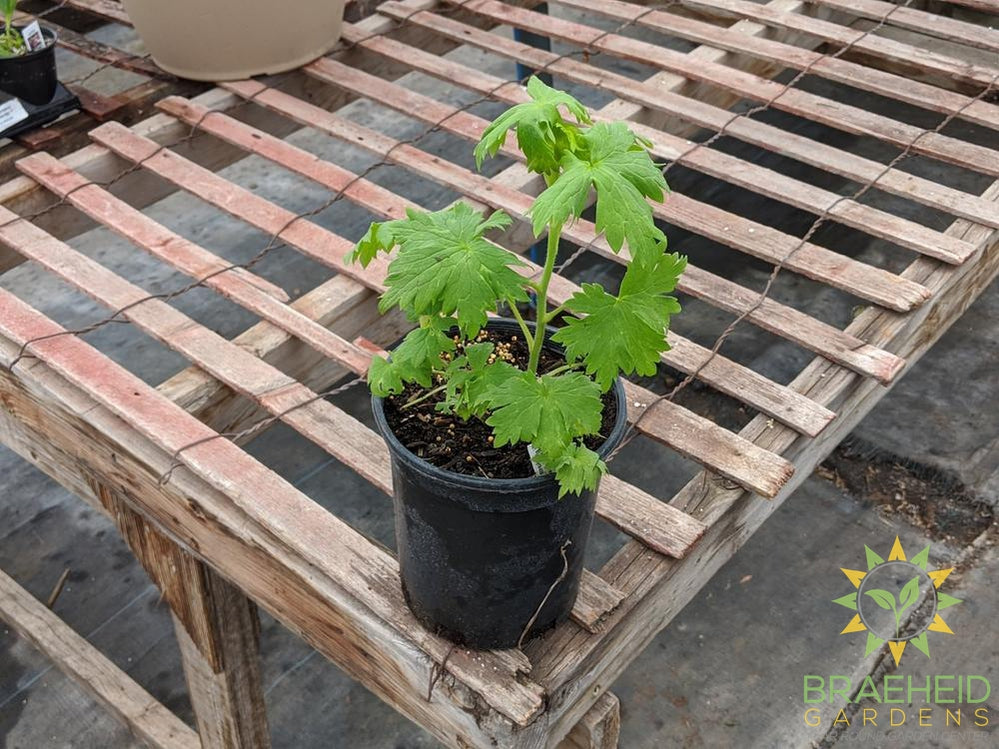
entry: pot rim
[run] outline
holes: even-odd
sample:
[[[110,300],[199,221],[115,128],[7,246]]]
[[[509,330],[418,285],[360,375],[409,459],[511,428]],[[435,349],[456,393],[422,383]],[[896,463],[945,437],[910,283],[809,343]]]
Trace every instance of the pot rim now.
[[[42,48],[27,52],[24,54],[11,57],[0,57],[0,63],[31,60],[48,52],[55,47],[58,39],[57,34],[52,28],[39,24],[43,38],[48,42]],[[12,24],[14,29],[21,33],[26,25]],[[0,34],[6,30],[6,25],[0,21]]]
[[[445,470],[416,455],[400,442],[388,424],[383,408],[384,398],[371,394],[372,410],[377,428],[388,445],[392,454],[412,469],[434,480],[457,488],[499,493],[516,493],[538,491],[555,483],[554,473],[521,478],[485,478]],[[615,421],[606,439],[596,451],[602,460],[619,445],[627,427],[627,402],[621,378],[617,377],[611,387],[617,406]],[[517,321],[507,318],[493,318],[486,324],[485,329],[498,327],[520,329]],[[551,341],[550,336],[558,329],[547,325],[545,345],[561,351],[562,347]],[[535,323],[527,322],[528,326],[535,330]]]

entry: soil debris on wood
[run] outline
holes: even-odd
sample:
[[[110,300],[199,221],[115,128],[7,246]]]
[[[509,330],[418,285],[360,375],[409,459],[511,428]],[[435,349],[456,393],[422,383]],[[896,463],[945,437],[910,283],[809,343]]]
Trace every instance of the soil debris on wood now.
[[[492,428],[475,416],[465,422],[455,415],[438,412],[435,408],[444,396],[438,393],[408,408],[401,407],[409,401],[425,394],[428,390],[418,385],[409,385],[403,393],[385,398],[384,411],[387,422],[398,440],[417,456],[444,470],[487,478],[526,478],[536,475],[525,445],[506,445],[500,448],[493,447]],[[505,331],[484,331],[479,336],[476,342],[491,342],[496,346],[495,355],[522,369],[526,369],[529,353],[526,343],[521,336]],[[598,450],[613,427],[617,413],[613,390],[603,395],[604,408],[600,433],[583,440],[590,449]],[[547,348],[542,350],[538,368],[542,374],[564,364],[566,359],[560,354]],[[460,341],[453,356],[461,356],[462,350]]]

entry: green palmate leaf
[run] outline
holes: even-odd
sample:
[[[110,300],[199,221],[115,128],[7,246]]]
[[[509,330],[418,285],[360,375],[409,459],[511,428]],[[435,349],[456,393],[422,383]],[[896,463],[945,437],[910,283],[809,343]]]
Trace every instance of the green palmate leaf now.
[[[584,132],[582,138],[584,147],[564,154],[561,161],[562,174],[536,200],[530,211],[535,234],[539,235],[547,227],[561,227],[572,217],[579,218],[587,204],[591,187],[596,190],[595,229],[604,234],[611,248],[617,253],[626,242],[634,259],[643,262],[651,262],[664,251],[666,235],[655,225],[651,208],[646,197],[661,202],[668,187],[660,169],[651,159],[644,145],[624,123],[613,123],[598,123]]]
[[[377,396],[382,397],[400,393],[404,390],[404,384],[400,372],[393,366],[391,362],[380,356],[375,356],[370,363],[367,374],[367,379],[372,393]]]
[[[526,372],[519,371],[488,392],[486,399],[493,412],[486,421],[494,430],[494,443],[496,447],[521,442],[531,444],[550,460],[558,457],[575,438],[597,432],[601,424],[602,404],[599,387],[589,378],[579,373],[536,377]]]
[[[412,330],[393,351],[390,360],[379,357],[374,357],[368,371],[369,386],[374,394],[381,397],[401,393],[406,383],[414,382],[428,388],[432,383],[433,370],[444,369],[441,354],[453,351],[455,347],[455,342],[442,331],[454,323],[450,320],[429,320],[425,326]]]
[[[379,252],[390,252],[396,244],[394,229],[401,221],[372,222],[364,236],[355,246],[354,250],[346,256],[346,262],[358,262],[366,268]]]
[[[583,284],[582,289],[571,297],[566,305],[569,310],[584,317],[567,319],[565,326],[554,334],[553,339],[565,346],[568,361],[581,360],[603,390],[608,390],[619,373],[647,375],[655,374],[661,354],[670,348],[665,338],[671,315],[680,312],[679,302],[667,293],[673,290],[686,264],[686,259],[674,253],[661,256],[658,262],[650,266],[634,262],[627,268],[618,297],[607,293],[598,284]]]
[[[594,451],[577,442],[568,444],[552,461],[546,461],[546,467],[553,471],[559,484],[559,498],[568,493],[575,494],[581,494],[583,490],[595,490],[600,476],[606,472],[607,466]]]
[[[514,106],[502,114],[487,127],[475,149],[476,164],[479,169],[486,156],[494,156],[504,144],[508,130],[516,130],[518,145],[526,158],[528,169],[537,173],[552,174],[558,169],[563,153],[579,139],[579,127],[563,119],[559,108],[564,107],[581,123],[589,123],[590,119],[585,107],[568,94],[550,87],[533,75],[527,83],[527,90],[532,100]]]
[[[492,388],[496,387],[509,377],[516,375],[519,370],[504,361],[489,362],[489,357],[493,354],[494,346],[491,342],[466,345],[463,355],[453,359],[444,372],[446,382],[445,399],[437,406],[438,410],[456,413],[461,419],[467,419],[472,416],[484,417],[487,408],[486,395]]]
[[[386,281],[387,288],[379,305],[382,312],[397,305],[413,319],[423,316],[454,318],[463,335],[470,338],[485,324],[488,312],[494,311],[499,301],[525,301],[524,280],[513,268],[524,264],[516,256],[486,240],[483,235],[487,230],[508,225],[509,219],[505,214],[496,213],[484,220],[469,204],[458,202],[446,210],[430,213],[409,212],[408,219],[384,225],[374,232],[371,244],[384,245],[386,235],[399,244],[400,250],[389,266]],[[360,260],[371,254],[368,245],[358,246]]]

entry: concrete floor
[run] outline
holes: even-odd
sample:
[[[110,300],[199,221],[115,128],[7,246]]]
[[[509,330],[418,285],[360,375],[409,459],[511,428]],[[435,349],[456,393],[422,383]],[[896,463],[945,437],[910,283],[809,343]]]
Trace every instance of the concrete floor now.
[[[613,690],[622,698],[622,748],[843,746],[954,747],[999,745],[994,728],[946,727],[917,728],[911,715],[906,727],[832,726],[839,705],[824,705],[816,727],[805,722],[801,683],[805,674],[848,674],[854,681],[889,667],[880,652],[864,658],[863,635],[839,635],[849,617],[831,600],[847,592],[840,568],[862,565],[865,544],[885,556],[897,534],[908,551],[930,544],[933,566],[959,565],[946,590],[965,600],[946,619],[956,634],[936,638],[931,660],[907,656],[896,674],[975,673],[995,679],[997,659],[994,625],[999,599],[991,583],[999,569],[991,510],[999,500],[999,329],[999,286],[994,285],[858,427],[849,446],[835,454],[753,537],[619,679]],[[45,599],[65,568],[71,574],[54,610],[186,721],[192,718],[166,607],[107,521],[11,453],[0,447],[0,566],[35,595]],[[263,665],[273,745],[288,748],[416,749],[437,744],[268,617],[263,617]],[[0,625],[0,738],[7,749],[117,749],[136,745],[125,730],[30,646]],[[381,542],[393,545],[390,500],[317,448],[280,425],[253,442],[248,450],[317,501]],[[181,195],[152,207],[149,214],[232,260],[247,259],[269,239]],[[676,189],[800,235],[810,221],[806,214],[677,169],[669,176]],[[646,440],[637,440],[615,461],[614,472],[666,500],[695,472],[695,465]],[[23,265],[0,281],[60,322],[79,325],[103,316],[103,310],[35,268]],[[113,325],[88,335],[88,341],[155,384],[182,368],[185,362],[128,326]],[[179,287],[184,280],[105,231],[92,231],[72,244],[153,292]],[[745,325],[725,347],[726,355],[786,382],[810,359],[810,354]],[[326,193],[255,158],[226,170],[229,178],[296,211],[325,202]],[[707,267],[754,288],[763,284],[768,268],[695,236],[668,227],[671,243]],[[785,273],[774,294],[837,325],[845,325],[858,301]],[[253,323],[250,315],[200,289],[178,298],[176,306],[229,337]],[[912,255],[831,224],[815,240],[884,267],[900,268]],[[257,270],[296,296],[329,274],[296,253],[284,250],[270,254]],[[676,330],[708,346],[731,318],[705,305],[687,299]],[[378,169],[371,177],[425,205],[445,205],[454,195],[400,169]],[[734,428],[751,417],[729,399],[696,386],[684,393],[684,404]],[[421,132],[420,125],[361,101],[349,109],[351,117],[401,138]],[[843,193],[854,188],[732,142],[718,146]],[[307,131],[292,140],[357,171],[371,158]],[[370,216],[339,202],[315,220],[353,239],[361,235]],[[886,160],[872,144],[776,115],[766,115],[780,125]],[[988,181],[913,159],[907,169],[980,192]],[[599,523],[592,542],[592,564],[597,565],[621,545],[619,533]],[[467,146],[439,134],[421,140],[422,147],[470,162]],[[938,225],[943,218],[875,193],[870,201]],[[615,271],[598,262],[580,262],[571,270],[575,279],[611,279]],[[507,77],[513,70],[490,57],[459,50],[455,56]],[[356,388],[337,403],[368,420],[364,393]],[[406,82],[419,90],[439,93],[442,85],[411,75]],[[669,372],[645,383],[660,390],[668,386]],[[448,90],[447,97],[459,104],[471,97]],[[649,73],[637,66],[622,66],[633,76]],[[485,105],[475,110],[489,117],[497,110]]]

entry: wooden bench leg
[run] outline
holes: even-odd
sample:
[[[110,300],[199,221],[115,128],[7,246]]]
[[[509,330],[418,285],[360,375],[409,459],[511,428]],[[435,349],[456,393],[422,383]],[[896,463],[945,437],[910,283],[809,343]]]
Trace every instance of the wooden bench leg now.
[[[564,741],[559,745],[558,749],[617,749],[620,729],[620,703],[618,698],[610,692],[605,692],[574,727]]]
[[[94,489],[136,557],[159,588],[171,608],[192,704],[195,712],[203,749],[266,749],[270,744],[259,662],[259,622],[255,605],[237,588],[154,529],[117,494],[102,485],[95,485]]]

